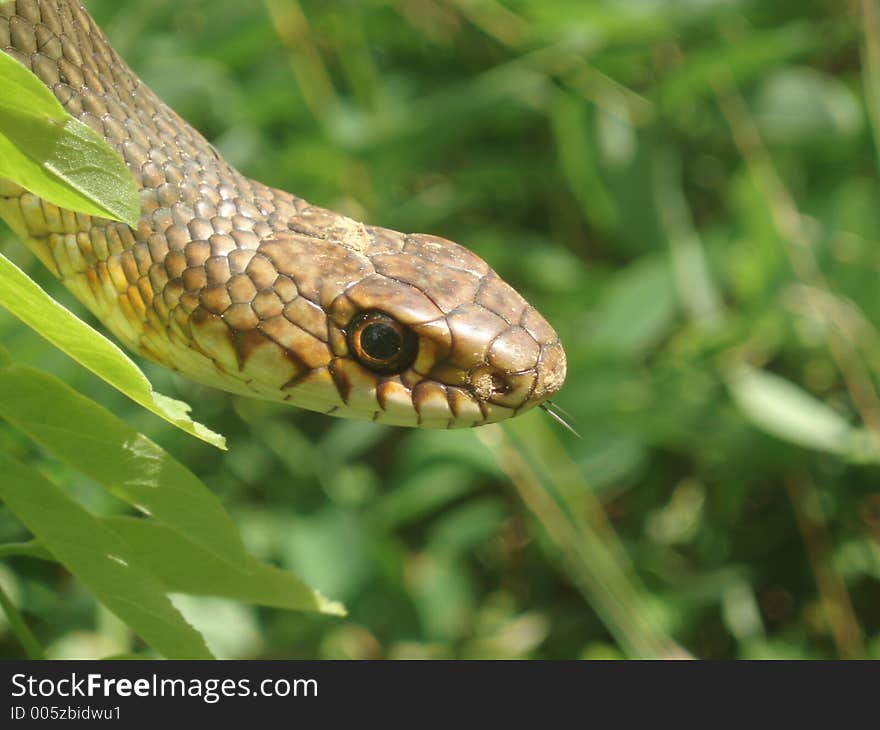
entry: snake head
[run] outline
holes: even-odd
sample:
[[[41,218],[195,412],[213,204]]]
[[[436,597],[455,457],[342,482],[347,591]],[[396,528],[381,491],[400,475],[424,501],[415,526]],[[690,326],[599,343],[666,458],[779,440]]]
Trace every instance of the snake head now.
[[[522,412],[546,400],[562,387],[567,362],[557,335],[541,315],[479,257],[458,244],[433,236],[417,234],[406,236],[402,249],[369,257],[376,273],[348,289],[336,306],[352,315],[346,337],[350,356],[370,370],[370,355],[363,351],[372,344],[369,325],[364,330],[364,322],[377,322],[372,328],[381,333],[395,331],[407,360],[399,363],[397,377],[385,377],[375,391],[386,420],[402,418],[410,424],[415,409],[418,425],[444,427],[470,426],[502,420]]]
[[[295,281],[300,297],[326,312],[326,336],[315,340],[310,349],[297,342],[296,357],[312,359],[283,389],[291,403],[345,417],[364,418],[395,425],[446,428],[475,426],[510,418],[550,398],[563,384],[567,362],[557,334],[544,318],[475,254],[456,243],[431,235],[401,233],[355,222],[319,208],[311,208],[297,216],[296,233],[263,243],[258,252],[270,259],[278,271]],[[318,310],[300,302],[302,312]],[[295,313],[287,319],[298,321]]]

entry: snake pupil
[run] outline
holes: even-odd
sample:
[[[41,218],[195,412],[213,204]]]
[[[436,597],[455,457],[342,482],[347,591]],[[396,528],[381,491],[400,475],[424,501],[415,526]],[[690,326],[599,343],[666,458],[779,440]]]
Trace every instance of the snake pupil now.
[[[389,360],[398,354],[402,346],[402,339],[400,334],[393,326],[383,323],[373,323],[365,327],[361,333],[360,341],[363,351],[370,357],[379,361]]]
[[[347,328],[348,340],[353,355],[361,365],[375,372],[383,374],[398,374],[411,366],[415,359],[418,348],[418,339],[412,331],[387,314],[379,311],[368,311],[355,317]]]

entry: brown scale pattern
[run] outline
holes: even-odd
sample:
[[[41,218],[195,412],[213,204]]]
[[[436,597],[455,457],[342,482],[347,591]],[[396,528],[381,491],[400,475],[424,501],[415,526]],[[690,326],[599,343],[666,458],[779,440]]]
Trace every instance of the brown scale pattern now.
[[[0,213],[65,284],[129,347],[188,376],[231,391],[284,400],[316,410],[407,425],[458,426],[498,420],[539,402],[560,388],[565,370],[564,354],[552,327],[474,253],[444,239],[368,226],[248,179],[229,166],[209,143],[155,96],[122,61],[78,1],[72,0],[19,0],[0,6],[0,48],[36,73],[70,113],[104,137],[124,158],[140,189],[142,216],[137,229],[58,208],[0,179]],[[397,376],[378,376],[360,365],[350,352],[344,328],[354,315],[368,309],[381,309],[410,327],[419,335],[419,355],[411,368]]]

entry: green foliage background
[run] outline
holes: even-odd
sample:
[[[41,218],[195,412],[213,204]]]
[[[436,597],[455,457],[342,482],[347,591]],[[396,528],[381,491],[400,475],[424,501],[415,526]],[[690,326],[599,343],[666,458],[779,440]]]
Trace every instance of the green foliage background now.
[[[560,658],[691,654],[701,657],[880,657],[880,495],[878,473],[880,322],[880,184],[871,118],[880,120],[863,26],[875,2],[719,0],[414,0],[357,2],[185,0],[148,3],[95,0],[87,4],[123,56],[157,92],[247,174],[372,223],[445,235],[476,250],[541,309],[562,335],[571,368],[559,400],[584,438],[577,440],[538,413],[518,419],[507,431],[438,433],[381,428],[228,397],[144,366],[157,388],[193,403],[196,418],[227,437],[229,451],[223,454],[136,407],[0,310],[0,340],[17,360],[51,371],[162,445],[203,479],[226,504],[252,553],[290,569],[349,610],[346,618],[308,615],[209,598],[174,599],[220,657],[481,657]],[[17,556],[0,563],[0,579],[50,656],[102,656],[139,650],[129,631],[57,565]],[[0,449],[31,463],[97,514],[127,514],[127,507],[0,421]],[[80,309],[4,229],[3,248],[62,301]],[[22,526],[0,506],[0,543],[28,538]],[[22,655],[13,633],[0,626],[0,656]]]

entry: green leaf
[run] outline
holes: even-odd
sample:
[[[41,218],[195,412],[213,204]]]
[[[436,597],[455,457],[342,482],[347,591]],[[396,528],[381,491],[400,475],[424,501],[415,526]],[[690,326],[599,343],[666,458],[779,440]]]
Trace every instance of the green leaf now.
[[[228,558],[236,558],[243,554],[243,547],[236,528],[217,497],[192,473],[149,439],[96,403],[78,393],[56,377],[26,366],[11,365],[0,372],[0,416],[25,433],[57,458],[101,483],[115,495],[144,513],[181,531],[195,542]]]
[[[0,176],[10,180],[57,206],[96,216],[118,220],[136,228],[140,217],[140,199],[134,180],[121,158],[95,131],[68,114],[47,87],[31,72],[11,56],[0,54]]]
[[[647,256],[610,278],[602,295],[595,314],[596,325],[589,341],[594,352],[622,358],[637,358],[643,356],[660,342],[674,325],[677,312],[677,303],[671,274],[666,260],[652,256]]]
[[[43,560],[51,562],[56,562],[51,553],[37,540],[30,540],[25,542],[9,543],[0,543],[0,558],[16,556],[15,557],[23,556],[32,558],[38,560]]]
[[[99,482],[115,495],[153,520],[136,520],[130,529],[126,521],[118,531],[135,549],[135,553],[171,591],[220,596],[285,608],[338,614],[345,613],[340,605],[326,600],[292,574],[259,562],[247,553],[236,528],[218,499],[198,478],[158,446],[99,405],[81,395],[55,377],[29,367],[13,365],[0,370],[0,416],[33,439],[60,460]]]
[[[225,449],[225,438],[187,416],[190,408],[187,404],[154,392],[144,374],[116,345],[82,321],[53,299],[21,270],[0,253],[0,304],[62,351],[143,407],[185,431],[221,449]]]
[[[867,432],[851,425],[838,413],[791,382],[777,375],[744,366],[740,366],[728,376],[728,386],[739,409],[753,424],[764,431],[793,444],[835,454],[856,461],[880,462],[880,453]]]
[[[212,658],[201,636],[188,624],[166,596],[164,586],[140,565],[129,546],[117,535],[39,473],[0,452],[0,495],[10,509],[68,570],[86,585],[98,599],[164,657],[178,659],[207,659]]]
[[[106,517],[103,522],[125,540],[138,556],[163,583],[169,592],[230,598],[253,604],[303,611],[315,611],[335,615],[346,615],[341,603],[328,600],[306,585],[291,573],[264,563],[246,554],[244,559],[230,562],[198,546],[179,532],[151,520],[128,517]]]
[[[833,138],[840,143],[861,133],[863,126],[863,111],[856,96],[847,84],[841,80],[808,67],[787,67],[768,75],[762,82],[755,99],[755,118],[767,140],[771,143],[786,145],[817,143]]]

